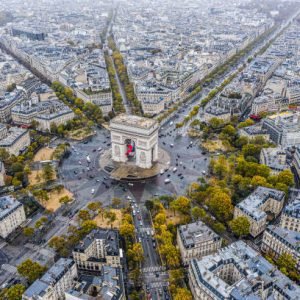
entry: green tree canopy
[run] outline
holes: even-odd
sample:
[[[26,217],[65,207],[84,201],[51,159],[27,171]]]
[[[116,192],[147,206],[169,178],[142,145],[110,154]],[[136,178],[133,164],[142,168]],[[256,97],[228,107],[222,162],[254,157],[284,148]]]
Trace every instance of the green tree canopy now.
[[[229,225],[233,233],[239,237],[245,236],[249,234],[250,228],[250,223],[247,217],[243,216],[242,216],[235,218],[229,222]]]
[[[29,283],[31,283],[35,281],[37,279],[41,277],[46,270],[46,268],[42,266],[38,263],[31,260],[32,259],[28,259],[24,261],[21,264],[17,266],[18,273],[22,276],[27,279]]]

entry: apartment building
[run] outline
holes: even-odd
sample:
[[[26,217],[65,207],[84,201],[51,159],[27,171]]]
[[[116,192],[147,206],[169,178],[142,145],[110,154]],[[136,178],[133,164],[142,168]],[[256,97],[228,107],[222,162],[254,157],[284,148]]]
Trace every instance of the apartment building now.
[[[0,235],[2,238],[6,238],[10,234],[23,223],[26,219],[26,217],[24,207],[22,203],[21,203],[11,196],[7,195],[8,196],[4,196],[0,197]]]
[[[300,177],[300,147],[296,147],[295,150],[292,163],[299,177]]]
[[[271,225],[265,229],[262,241],[261,250],[266,253],[273,255],[276,260],[278,257],[284,253],[291,254],[296,261],[296,268],[300,271],[300,232],[298,232],[277,226]]]
[[[243,136],[248,138],[249,139],[254,139],[257,137],[263,137],[267,142],[269,139],[269,135],[265,129],[262,129],[260,125],[252,125],[254,126],[250,126],[242,128],[238,130],[240,136]]]
[[[280,147],[275,147],[277,148],[263,148],[260,153],[260,163],[266,165],[271,168],[271,173],[275,175],[282,171],[290,168],[286,161],[286,151],[284,150]]]
[[[191,291],[195,300],[222,300],[226,299],[230,300],[253,299],[269,299],[270,297],[275,300],[280,300],[284,299],[295,300],[299,299],[300,291],[300,287],[283,274],[257,252],[249,246],[244,241],[239,241],[233,243],[225,248],[219,249],[217,253],[212,255],[206,256],[200,259],[192,259],[190,263],[188,275]]]
[[[77,266],[78,270],[85,270],[99,272],[104,264],[105,265],[115,267],[121,266],[121,262],[119,242],[119,236],[118,231],[105,229],[95,229],[80,242],[73,250],[73,256]]]
[[[260,186],[253,192],[241,202],[236,205],[234,211],[234,218],[241,216],[246,216],[250,223],[250,233],[254,238],[265,230],[267,224],[267,220],[277,217],[281,211],[283,207],[284,203],[285,193],[281,191],[274,189],[263,187]]]
[[[65,299],[65,291],[72,287],[73,281],[76,276],[77,278],[77,271],[75,262],[71,259],[67,258],[60,258],[41,278],[36,280],[24,293],[22,296],[22,300],[61,300]]]
[[[295,199],[286,205],[282,213],[280,221],[280,226],[283,228],[294,231],[299,232],[300,232],[300,194],[299,192]]]
[[[65,300],[76,300],[89,299],[91,300],[102,299],[125,300],[126,299],[123,281],[122,269],[118,267],[102,266],[98,275],[84,274],[80,275],[78,279],[74,282],[71,288],[65,292]]]
[[[30,145],[30,138],[29,131],[25,129],[16,127],[11,127],[8,129],[6,129],[0,132],[5,133],[5,134],[0,140],[0,147],[6,149],[9,153],[17,156],[23,151]]]
[[[194,258],[200,258],[203,256],[208,255],[215,252],[220,248],[222,243],[222,238],[202,222],[200,221],[199,221],[185,225],[179,226],[177,233],[177,241],[181,255],[182,261],[186,266],[190,260]]]
[[[93,92],[89,93],[82,91],[84,90],[75,89],[76,96],[80,98],[85,102],[91,102],[100,107],[104,115],[107,115],[111,110],[112,112],[112,102],[113,104],[112,97],[112,93],[111,91],[103,92]]]
[[[51,131],[51,125],[54,124],[58,126],[62,124],[66,124],[68,121],[73,119],[75,115],[73,111],[68,107],[67,106],[63,106],[62,108],[61,106],[61,110],[58,110],[47,112],[41,115],[36,115],[35,119],[38,123],[38,129],[42,131]]]
[[[263,120],[262,128],[265,129],[270,136],[271,141],[272,141],[278,145],[283,146],[281,147],[295,146],[300,144],[300,112],[294,113],[283,113],[278,115],[270,116]]]
[[[13,92],[8,95],[3,96],[5,97],[0,97],[0,122],[9,122],[11,119],[11,111],[12,107],[19,103],[23,100],[23,96],[21,91],[17,91],[19,92]]]
[[[0,187],[4,186],[5,184],[6,171],[5,168],[4,164],[0,161]]]

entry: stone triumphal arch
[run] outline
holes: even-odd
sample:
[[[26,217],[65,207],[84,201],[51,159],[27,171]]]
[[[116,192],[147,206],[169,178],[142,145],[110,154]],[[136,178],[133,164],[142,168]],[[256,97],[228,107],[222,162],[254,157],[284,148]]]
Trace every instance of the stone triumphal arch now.
[[[154,162],[158,161],[158,124],[155,120],[137,116],[121,114],[115,117],[110,123],[112,153],[112,160],[116,162],[130,163],[144,169],[151,168]]]

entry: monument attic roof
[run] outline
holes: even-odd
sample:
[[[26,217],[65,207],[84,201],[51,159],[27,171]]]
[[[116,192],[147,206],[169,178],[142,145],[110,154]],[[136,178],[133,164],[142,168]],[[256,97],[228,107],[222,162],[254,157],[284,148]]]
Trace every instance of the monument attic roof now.
[[[142,117],[133,115],[119,114],[121,115],[116,116],[111,122],[111,124],[121,124],[132,127],[137,127],[145,129],[148,129],[156,125],[157,124],[157,120]]]

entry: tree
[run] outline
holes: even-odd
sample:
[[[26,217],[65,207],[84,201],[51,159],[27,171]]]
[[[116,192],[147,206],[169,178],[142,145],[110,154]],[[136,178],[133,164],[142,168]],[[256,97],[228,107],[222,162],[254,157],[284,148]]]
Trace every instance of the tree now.
[[[59,199],[59,203],[64,204],[66,204],[72,201],[72,197],[71,199],[70,197],[66,195],[67,196],[64,196]]]
[[[217,129],[221,127],[224,123],[225,122],[221,119],[214,117],[209,120],[209,124],[212,129]]]
[[[175,290],[175,294],[173,298],[175,300],[192,300],[193,298],[191,292],[186,288],[178,288]]]
[[[154,223],[159,226],[160,225],[165,224],[166,222],[166,214],[163,212],[161,212],[157,214],[154,219]]]
[[[62,256],[64,256],[64,257],[68,255],[67,243],[65,239],[62,237],[58,236],[54,236],[49,242],[48,244],[50,248],[52,248]]]
[[[91,215],[90,215],[89,211],[83,209],[79,211],[78,216],[79,219],[85,221],[85,220],[89,220],[91,219]]]
[[[214,231],[220,234],[224,233],[226,231],[226,227],[221,223],[219,222],[215,222],[211,225]]]
[[[9,152],[5,149],[4,148],[0,148],[0,161],[3,161],[4,162],[8,160],[10,156]]]
[[[30,227],[25,227],[23,230],[23,234],[28,237],[31,237],[34,233],[34,228]]]
[[[17,187],[21,185],[23,183],[15,177],[12,179],[12,185],[15,187]]]
[[[211,160],[210,167],[212,171],[212,173],[218,177],[218,179],[223,179],[227,177],[230,171],[230,168],[225,156],[224,155],[220,155],[217,159]]]
[[[132,247],[132,251],[134,252],[135,256],[134,255],[134,260],[139,263],[143,261],[144,259],[144,254],[143,249],[141,243],[134,243]]]
[[[26,289],[24,285],[20,284],[15,284],[8,289],[5,294],[5,299],[8,300],[21,300],[24,293]]]
[[[24,168],[24,172],[28,175],[30,175],[32,173],[29,165],[27,163]]]
[[[148,211],[152,211],[153,207],[154,209],[154,204],[152,200],[146,200],[145,204],[145,208],[146,207]]]
[[[229,125],[225,126],[222,130],[222,133],[230,137],[234,137],[235,136],[237,132],[235,128],[231,125]]]
[[[86,235],[92,231],[93,230],[98,228],[98,227],[95,221],[91,220],[86,220],[82,222],[80,232],[85,235]]]
[[[54,170],[51,164],[49,163],[48,163],[43,166],[43,175],[42,175],[45,181],[49,181],[53,179],[54,177]]]
[[[190,209],[190,206],[191,200],[184,196],[178,196],[177,199],[171,202],[170,207],[177,211],[178,211],[183,214],[188,214]]]
[[[196,220],[203,218],[204,218],[206,214],[205,210],[199,207],[195,206],[196,207],[193,207],[191,211],[192,217]]]
[[[134,225],[127,222],[123,222],[121,225],[119,231],[120,229],[120,234],[124,237],[128,239],[128,238],[132,238],[133,240],[134,236],[135,229]]]
[[[35,228],[38,229],[39,228],[48,221],[48,218],[43,216],[43,217],[40,218],[35,224]]]
[[[108,221],[111,226],[111,229],[113,224],[116,220],[116,213],[110,210],[111,211],[106,211],[104,214],[104,216],[107,220],[108,218]]]
[[[87,206],[88,209],[94,211],[94,212],[98,210],[102,207],[102,203],[100,202],[90,202]]]
[[[285,252],[281,254],[277,260],[276,263],[280,270],[284,269],[288,272],[296,270],[295,269],[295,267],[297,263],[296,261],[291,254]]]
[[[216,190],[210,197],[206,202],[206,203],[210,210],[216,217],[218,219],[221,221],[226,221],[230,219],[232,214],[233,208],[232,203],[231,205],[231,200],[228,194],[220,190]]]
[[[229,225],[232,231],[236,236],[240,237],[248,235],[250,230],[250,223],[247,217],[243,216],[242,216],[235,218],[229,222]]]
[[[16,87],[16,83],[11,83],[13,84],[8,85],[6,89],[7,92],[12,92]]]
[[[112,202],[112,206],[116,208],[121,204],[121,199],[116,197],[113,197]]]
[[[46,270],[46,268],[42,266],[38,263],[31,260],[32,259],[28,259],[24,261],[19,265],[17,267],[18,273],[22,276],[27,279],[29,283],[32,283],[33,282],[40,277],[41,277]]]
[[[277,177],[277,182],[280,183],[284,184],[289,187],[293,186],[294,184],[294,177],[292,172],[288,169],[280,172]]]
[[[249,119],[245,120],[244,122],[240,122],[238,126],[238,128],[242,128],[254,125],[255,123],[253,120]]]

